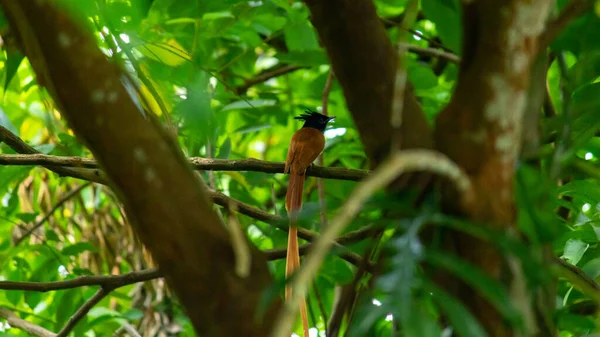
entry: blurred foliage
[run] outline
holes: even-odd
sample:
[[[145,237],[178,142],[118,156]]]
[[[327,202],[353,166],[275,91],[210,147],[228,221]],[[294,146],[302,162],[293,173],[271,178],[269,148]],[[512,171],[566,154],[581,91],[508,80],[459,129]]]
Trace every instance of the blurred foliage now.
[[[99,47],[133,79],[132,93],[173,132],[186,155],[228,159],[251,158],[283,162],[292,133],[301,125],[292,118],[308,108],[321,108],[322,93],[330,69],[327,57],[308,18],[308,9],[299,1],[275,0],[240,1],[232,0],[60,0],[63,7],[94,33]],[[427,200],[424,210],[413,210],[409,200],[375,196],[347,231],[373,225],[386,228],[378,252],[388,253],[384,272],[371,291],[362,294],[351,321],[341,329],[355,336],[385,336],[402,326],[405,336],[439,336],[453,330],[460,336],[484,336],[481,325],[453,295],[437,287],[421,270],[423,264],[454,273],[493,304],[515,327],[523,324],[517,308],[509,300],[508,291],[476,267],[422,243],[418,234],[426,227],[452,228],[486,240],[522,263],[531,290],[550,282],[552,269],[535,253],[548,244],[556,255],[577,266],[593,279],[600,277],[600,140],[597,136],[600,128],[600,19],[592,11],[570,25],[551,45],[552,62],[547,71],[550,106],[542,120],[542,147],[538,157],[520,162],[515,183],[519,210],[519,223],[528,245],[504,233],[495,233],[436,214],[435,196]],[[115,195],[106,186],[88,185],[54,210],[54,206],[86,182],[60,177],[44,169],[22,166],[0,166],[0,278],[13,281],[55,281],[93,274],[119,274],[151,267],[152,262],[130,229]],[[38,85],[28,61],[11,42],[6,20],[0,16],[0,115],[0,124],[45,154],[90,157],[89,151],[77,140],[45,90]],[[110,336],[129,322],[144,336],[195,336],[191,325],[161,279],[120,288],[93,308],[71,335],[76,336]],[[45,293],[7,291],[0,293],[0,306],[6,306],[32,322],[56,332],[96,289],[88,287]],[[250,172],[203,172],[203,177],[215,188],[239,200],[273,213],[284,214],[285,176]],[[457,66],[435,57],[409,54],[407,66],[408,77],[430,122],[449,100],[457,77]],[[441,47],[460,55],[461,20],[458,0],[422,0],[422,18],[416,22],[410,43],[422,47]],[[329,113],[337,117],[327,134],[324,165],[366,169],[366,158],[339,85],[334,82],[329,101]],[[335,288],[352,281],[356,267],[336,257],[327,257],[308,299],[311,325],[323,333],[335,301]],[[598,315],[569,309],[590,300],[590,294],[559,277],[556,315],[551,318],[560,328],[560,337],[579,336],[600,331]],[[239,219],[256,246],[263,250],[286,247],[287,233],[242,215]],[[379,14],[389,26],[390,39],[397,40],[399,16],[404,9],[405,0],[375,0]],[[357,183],[325,180],[328,216],[333,215]],[[307,183],[306,216],[313,218],[304,225],[316,232],[318,195],[314,178]],[[20,236],[49,212],[53,212],[31,236],[14,246]],[[296,70],[260,82],[257,78],[287,66]],[[270,262],[273,274],[281,282],[284,274],[284,261]],[[367,241],[347,246],[359,255],[371,248]],[[25,336],[24,332],[0,326],[2,336]],[[402,212],[403,220],[395,223],[384,216],[390,212]],[[566,149],[555,159],[552,140]],[[553,166],[560,165],[560,181],[550,175]],[[0,153],[15,153],[8,146],[0,143]],[[567,1],[559,0],[556,8],[562,8]],[[439,324],[442,314],[448,327]],[[566,72],[559,65],[564,60]]]

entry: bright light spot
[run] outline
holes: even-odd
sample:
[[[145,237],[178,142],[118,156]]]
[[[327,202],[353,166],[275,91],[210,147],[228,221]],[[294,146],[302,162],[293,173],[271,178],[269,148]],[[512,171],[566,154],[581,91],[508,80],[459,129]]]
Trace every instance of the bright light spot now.
[[[179,95],[179,97],[185,100],[186,98],[187,100],[187,95],[181,94],[183,95]]]
[[[6,322],[0,322],[0,331],[4,332],[5,331],[11,328],[11,327],[8,322],[4,323]]]
[[[262,56],[257,59],[256,63],[256,67],[260,69],[264,69],[272,67],[279,63],[279,61],[277,58],[269,56]]]
[[[213,90],[215,89],[218,82],[217,83],[217,78],[213,76],[214,77],[210,77],[209,82],[211,86],[213,89]]]
[[[126,34],[120,34],[119,36],[123,42],[128,43],[130,42],[130,39],[128,35]]]
[[[587,212],[591,209],[591,205],[588,203],[587,203],[582,206],[582,210],[583,212]]]
[[[420,35],[415,34],[413,35],[414,39],[418,41],[422,39],[421,36],[422,35],[424,34],[422,32],[417,30],[416,32],[420,33],[418,34]]]
[[[389,322],[393,320],[393,316],[392,314],[388,314],[385,319],[385,320]]]
[[[300,336],[294,333],[292,333],[291,337],[300,337]]]
[[[60,265],[58,269],[59,275],[63,278],[65,278],[69,273],[64,265]]]
[[[262,1],[250,1],[248,2],[249,6],[253,7],[257,7],[262,5]]]
[[[330,139],[333,138],[344,135],[346,133],[347,129],[345,128],[336,128],[332,129],[326,130],[324,134],[326,138]]]
[[[256,141],[252,143],[252,149],[260,153],[264,152],[266,148],[266,144],[264,142],[260,141]]]
[[[318,329],[313,327],[309,329],[309,336],[312,337],[317,337],[319,335],[319,331]]]
[[[102,30],[105,34],[109,34],[109,30],[108,27],[104,26],[102,29]]]
[[[174,90],[176,95],[183,95],[187,94],[187,89],[183,87],[174,86]]]
[[[21,86],[25,86],[29,84],[34,79],[32,75],[28,76],[21,80]]]
[[[594,158],[594,156],[591,152],[587,152],[585,155],[585,160],[590,160]]]
[[[250,225],[247,230],[248,234],[251,238],[259,238],[263,237],[263,234],[261,230],[257,227],[253,225]]]
[[[379,300],[375,299],[373,299],[372,302],[375,306],[381,306],[382,304]]]
[[[11,195],[10,193],[6,193],[2,198],[2,206],[7,207],[10,199]]]

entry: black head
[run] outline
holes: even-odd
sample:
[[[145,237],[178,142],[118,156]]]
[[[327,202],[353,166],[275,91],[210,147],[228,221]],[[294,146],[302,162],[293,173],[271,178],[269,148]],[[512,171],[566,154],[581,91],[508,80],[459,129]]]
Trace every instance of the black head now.
[[[324,132],[328,122],[334,119],[336,117],[330,117],[310,110],[306,110],[302,115],[294,117],[294,119],[301,120],[305,121],[303,128],[309,127],[314,128],[322,132]]]

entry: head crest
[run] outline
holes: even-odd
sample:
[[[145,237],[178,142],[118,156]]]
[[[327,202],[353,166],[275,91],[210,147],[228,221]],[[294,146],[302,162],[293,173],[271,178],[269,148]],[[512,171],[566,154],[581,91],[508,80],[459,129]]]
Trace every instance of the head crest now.
[[[307,109],[304,113],[299,116],[294,117],[294,119],[308,121],[306,120],[313,119],[320,119],[327,120],[327,121],[331,120],[336,117],[332,117],[326,116],[317,112]]]

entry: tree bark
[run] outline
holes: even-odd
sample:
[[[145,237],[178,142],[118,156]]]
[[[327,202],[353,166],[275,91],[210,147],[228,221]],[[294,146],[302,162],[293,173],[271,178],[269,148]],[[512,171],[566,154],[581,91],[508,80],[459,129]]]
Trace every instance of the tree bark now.
[[[150,117],[146,119],[136,98],[129,95],[123,84],[124,77],[118,67],[108,61],[91,35],[68,15],[54,7],[53,1],[21,1],[2,0],[1,4],[7,17],[36,73],[38,82],[46,87],[77,135],[91,150],[126,209],[128,218],[140,238],[158,263],[168,282],[179,298],[199,335],[206,336],[268,336],[281,300],[263,302],[263,294],[272,284],[264,254],[246,240],[250,253],[250,271],[246,276],[236,272],[236,260],[229,233],[212,210],[206,189],[199,177],[194,174],[175,140]]]

